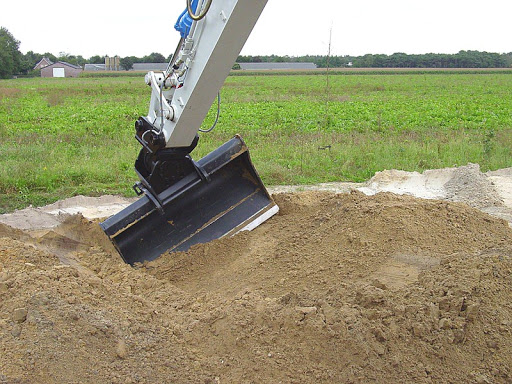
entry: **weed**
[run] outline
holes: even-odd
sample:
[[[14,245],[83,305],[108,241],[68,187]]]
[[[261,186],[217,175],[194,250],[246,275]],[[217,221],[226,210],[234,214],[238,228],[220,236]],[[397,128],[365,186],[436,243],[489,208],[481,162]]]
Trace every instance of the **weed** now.
[[[493,151],[494,147],[494,140],[496,136],[496,133],[494,129],[490,129],[485,133],[483,141],[483,149],[484,157],[487,158],[490,156]]]

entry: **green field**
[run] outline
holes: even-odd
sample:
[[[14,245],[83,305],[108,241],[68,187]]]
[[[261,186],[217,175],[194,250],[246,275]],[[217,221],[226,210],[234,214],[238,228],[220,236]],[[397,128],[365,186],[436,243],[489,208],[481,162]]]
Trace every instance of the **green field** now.
[[[222,90],[221,118],[215,132],[203,135],[194,157],[199,158],[239,132],[249,146],[253,161],[266,184],[295,184],[334,181],[361,181],[369,179],[376,171],[394,168],[412,171],[477,163],[485,170],[512,166],[512,73],[492,73],[471,74],[449,73],[358,74],[246,76],[230,76]],[[134,78],[22,79],[0,81],[0,213],[33,204],[39,205],[77,194],[96,195],[108,193],[131,195],[131,186],[137,180],[132,166],[140,148],[134,137],[133,122],[146,113],[151,92],[141,77]],[[214,108],[203,125],[209,128],[214,118]]]

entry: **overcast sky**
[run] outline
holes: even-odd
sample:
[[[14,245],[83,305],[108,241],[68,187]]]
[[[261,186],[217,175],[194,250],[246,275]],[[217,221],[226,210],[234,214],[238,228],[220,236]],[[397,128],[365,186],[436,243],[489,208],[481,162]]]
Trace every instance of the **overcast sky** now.
[[[362,55],[368,53],[455,53],[461,50],[475,50],[504,53],[512,51],[512,0],[431,0],[427,1],[401,0],[315,0],[269,0],[266,8],[242,52],[245,56],[271,54],[295,56],[310,54],[327,54],[330,30],[332,30],[331,55]],[[178,16],[185,8],[185,0],[172,0],[166,1],[146,0],[141,2],[92,0],[82,2],[26,0],[22,1],[3,1],[0,10],[0,26],[7,28],[20,43],[20,50],[24,53],[31,50],[37,53],[49,52],[57,55],[61,52],[88,57],[95,55],[143,56],[156,51],[167,56],[173,52],[179,38],[173,27]]]

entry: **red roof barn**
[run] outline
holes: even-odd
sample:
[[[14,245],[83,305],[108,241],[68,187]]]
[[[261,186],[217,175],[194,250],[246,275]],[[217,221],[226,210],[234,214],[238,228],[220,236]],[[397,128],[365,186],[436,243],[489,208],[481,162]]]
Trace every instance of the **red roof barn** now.
[[[78,77],[82,71],[82,67],[65,62],[61,61],[57,61],[57,62],[47,66],[41,69],[41,77]]]

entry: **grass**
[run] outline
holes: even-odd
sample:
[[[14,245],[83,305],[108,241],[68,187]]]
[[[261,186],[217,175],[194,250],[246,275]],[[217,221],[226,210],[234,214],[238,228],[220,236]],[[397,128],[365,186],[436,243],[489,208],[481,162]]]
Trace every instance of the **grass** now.
[[[215,132],[203,135],[193,157],[200,158],[239,132],[250,147],[253,161],[265,184],[304,184],[342,180],[353,181],[367,180],[377,171],[394,168],[412,171],[477,163],[485,170],[512,166],[512,97],[512,73],[412,73],[404,72],[400,74],[362,74],[330,77],[327,96],[325,75],[230,76],[222,90],[221,117]],[[21,79],[0,81],[0,213],[30,205],[41,205],[76,194],[97,195],[108,193],[132,195],[131,185],[137,180],[132,166],[140,147],[133,138],[133,124],[137,117],[146,113],[150,95],[142,76],[136,77],[60,79]],[[213,107],[203,126],[208,127],[213,123],[215,112]]]

